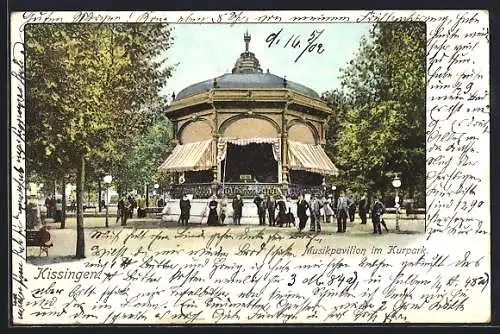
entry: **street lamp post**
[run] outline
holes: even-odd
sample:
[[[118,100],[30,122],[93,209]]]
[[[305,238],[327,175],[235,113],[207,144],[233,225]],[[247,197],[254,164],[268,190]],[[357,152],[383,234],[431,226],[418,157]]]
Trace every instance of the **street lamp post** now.
[[[399,210],[400,206],[399,202],[398,189],[399,189],[401,185],[401,181],[397,174],[395,174],[393,181],[392,179],[392,184],[395,189],[395,198],[396,218],[396,231],[398,232],[400,231],[399,220]]]
[[[159,187],[160,187],[158,183],[155,183],[154,186],[155,192],[154,194],[157,198],[158,196],[158,191]]]
[[[105,227],[109,227],[108,214],[109,216],[109,185],[110,185],[112,181],[112,177],[111,175],[107,175],[103,177],[103,182],[106,186],[106,204],[105,202],[106,208]]]
[[[335,200],[336,196],[336,191],[337,187],[334,185],[331,186],[332,194],[332,200]]]
[[[335,214],[335,216],[337,215],[336,208],[337,208],[336,201],[336,191],[337,187],[334,185],[331,186],[332,194],[332,199],[331,201],[333,210]]]

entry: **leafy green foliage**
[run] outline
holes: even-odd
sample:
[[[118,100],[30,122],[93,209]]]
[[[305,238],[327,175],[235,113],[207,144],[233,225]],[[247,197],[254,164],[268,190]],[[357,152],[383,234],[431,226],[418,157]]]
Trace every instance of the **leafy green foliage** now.
[[[77,185],[77,257],[84,257],[82,202],[86,172],[92,179],[108,173],[113,175],[126,168],[127,160],[135,142],[155,123],[166,104],[166,99],[160,93],[172,71],[164,55],[172,41],[170,27],[165,24],[28,24],[26,31],[26,119],[27,127],[26,140],[27,170],[50,179],[66,176],[75,177]]]
[[[172,126],[169,120],[165,119],[156,123],[149,128],[147,133],[142,137],[138,139],[129,155],[128,154],[125,168],[118,174],[117,183],[121,189],[141,189],[144,184],[150,184],[153,182],[162,182],[166,173],[157,173],[158,166],[166,159],[172,148],[172,141],[173,135],[172,130]]]
[[[48,174],[75,174],[79,156],[83,155],[89,162],[87,166],[93,179],[108,173],[115,173],[124,168],[127,156],[131,150],[136,139],[144,135],[155,122],[166,105],[166,100],[160,93],[172,71],[162,56],[172,43],[170,28],[164,24],[118,24],[108,25],[86,24],[46,24],[27,26],[27,69],[26,73],[27,99],[27,148],[28,170]]]
[[[341,72],[342,89],[324,93],[323,98],[334,105],[337,113],[330,121],[330,128],[327,134],[327,149],[335,159],[335,162],[344,173],[340,176],[346,187],[359,190],[369,186],[374,189],[384,191],[390,187],[390,178],[386,177],[386,172],[401,172],[403,186],[411,196],[425,194],[425,25],[418,23],[377,23],[372,30],[370,36],[362,40],[357,54]]]

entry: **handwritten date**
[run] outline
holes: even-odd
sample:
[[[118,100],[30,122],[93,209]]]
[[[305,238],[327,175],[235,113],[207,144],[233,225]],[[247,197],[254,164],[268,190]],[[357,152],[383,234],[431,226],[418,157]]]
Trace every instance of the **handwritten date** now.
[[[306,52],[310,53],[323,54],[325,50],[325,45],[317,40],[323,35],[324,30],[313,30],[306,40],[300,35],[291,34],[287,40],[282,28],[276,32],[269,34],[266,39],[269,48],[274,46],[286,48],[296,50],[300,52],[295,59],[296,63]]]

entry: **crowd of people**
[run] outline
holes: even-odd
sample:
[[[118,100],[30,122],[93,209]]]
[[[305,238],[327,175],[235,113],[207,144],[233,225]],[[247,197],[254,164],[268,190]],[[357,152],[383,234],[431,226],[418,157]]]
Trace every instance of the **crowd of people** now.
[[[347,221],[354,222],[356,209],[360,218],[360,224],[367,224],[367,216],[370,216],[373,226],[373,233],[382,234],[382,227],[388,232],[387,226],[383,218],[386,209],[382,202],[379,194],[375,194],[371,206],[365,194],[356,200],[342,192],[336,200],[331,193],[320,197],[314,194],[307,196],[300,195],[296,201],[289,196],[265,196],[261,194],[253,199],[259,221],[259,226],[284,227],[296,227],[299,231],[303,231],[309,221],[309,232],[320,232],[322,224],[337,223],[337,233],[345,233],[347,228]],[[138,218],[146,217],[146,200],[140,196],[136,198],[131,194],[120,196],[117,207],[116,223],[125,226],[128,219],[132,218],[136,209]],[[218,199],[214,194],[207,205],[207,225],[226,225],[228,198]],[[45,201],[48,218],[53,218],[56,222],[60,222],[62,218],[62,200],[54,197],[48,197]],[[231,201],[232,211],[232,225],[241,225],[244,201],[238,193]],[[190,219],[191,205],[188,195],[184,195],[180,201],[180,210],[179,223],[184,226],[188,225]],[[156,207],[162,208],[167,204],[160,196],[156,201]]]
[[[130,194],[121,196],[119,200],[118,199],[116,221],[117,225],[120,222],[122,226],[126,225],[128,219],[132,218],[134,214],[134,210],[137,210],[137,218],[144,218],[147,216],[146,203],[146,199],[141,196],[137,197],[137,198]],[[165,202],[163,198],[159,197],[156,201],[156,206],[161,208],[165,206]]]
[[[301,195],[295,201],[289,196],[269,196],[259,195],[253,199],[259,219],[259,225],[264,226],[297,227],[300,232],[305,229],[309,220],[309,232],[320,232],[322,224],[329,224],[336,220],[337,224],[337,233],[345,233],[347,228],[347,220],[354,223],[356,208],[362,224],[367,224],[367,215],[370,214],[373,227],[373,233],[382,233],[381,225],[388,232],[383,216],[386,210],[384,205],[380,200],[380,195],[375,195],[373,203],[369,205],[366,195],[362,196],[356,201],[346,195],[342,192],[336,201],[332,195],[322,196],[311,195],[309,199]],[[207,226],[226,225],[228,198],[218,199],[214,194],[207,205],[208,212]],[[238,193],[231,201],[233,211],[232,220],[232,225],[241,225],[242,212],[244,203],[241,197]],[[180,211],[179,224],[184,225],[189,224],[191,205],[188,195],[184,195],[180,201]],[[298,226],[295,225],[298,218]]]

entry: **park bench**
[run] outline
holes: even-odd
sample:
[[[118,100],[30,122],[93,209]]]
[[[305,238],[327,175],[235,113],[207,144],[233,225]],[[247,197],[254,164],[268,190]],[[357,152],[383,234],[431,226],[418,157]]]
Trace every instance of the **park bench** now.
[[[153,215],[157,216],[161,215],[162,211],[163,211],[163,207],[148,207],[144,209],[146,215]]]
[[[96,212],[98,207],[92,204],[83,204],[83,206],[82,206],[84,211],[88,209],[94,209]],[[76,211],[76,205],[70,205],[68,206],[67,207],[67,211],[72,211],[72,212]]]
[[[425,208],[407,208],[406,211],[406,215],[416,215],[420,214],[420,215],[424,214],[425,216],[426,212]]]
[[[38,230],[26,230],[26,241],[28,247],[39,247],[40,251],[39,256],[41,256],[44,252],[48,257],[48,249],[54,245],[51,243],[47,244],[51,239],[50,233],[44,228]]]

